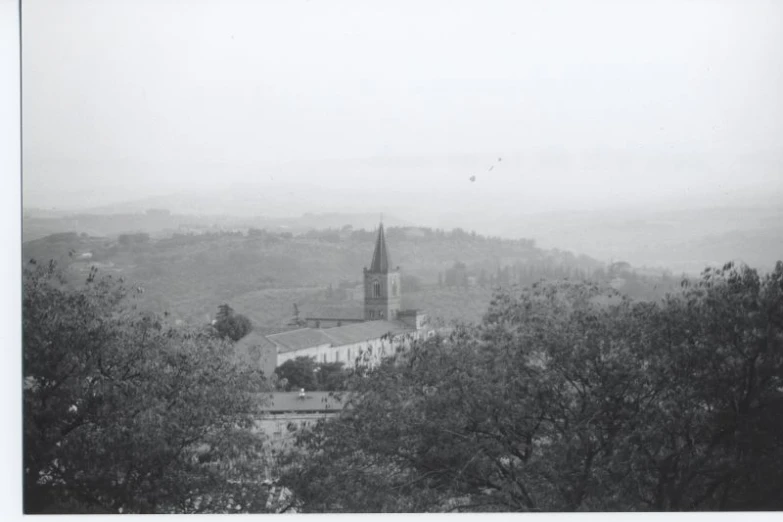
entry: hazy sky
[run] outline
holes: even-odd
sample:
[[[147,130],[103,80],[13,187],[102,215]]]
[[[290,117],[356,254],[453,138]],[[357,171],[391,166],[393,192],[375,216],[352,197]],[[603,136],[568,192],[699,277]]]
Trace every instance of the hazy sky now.
[[[783,3],[775,1],[469,1],[372,1],[302,0],[260,1],[26,0],[23,4],[23,117],[25,206],[86,207],[184,190],[257,192],[292,198],[292,211],[328,193],[329,206],[372,210],[371,194],[384,194],[385,205],[422,200],[422,194],[443,194],[431,200],[432,210],[452,212],[469,203],[480,209],[527,207],[534,210],[599,207],[620,202],[633,205],[688,198],[723,197],[783,191]]]

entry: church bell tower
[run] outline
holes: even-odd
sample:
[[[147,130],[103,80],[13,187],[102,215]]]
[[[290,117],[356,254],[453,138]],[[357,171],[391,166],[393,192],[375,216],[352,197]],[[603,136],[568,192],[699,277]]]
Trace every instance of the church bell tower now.
[[[397,319],[401,301],[401,292],[399,266],[393,269],[391,263],[385,239],[383,224],[381,223],[379,228],[374,251],[370,268],[364,268],[364,320],[392,320]]]

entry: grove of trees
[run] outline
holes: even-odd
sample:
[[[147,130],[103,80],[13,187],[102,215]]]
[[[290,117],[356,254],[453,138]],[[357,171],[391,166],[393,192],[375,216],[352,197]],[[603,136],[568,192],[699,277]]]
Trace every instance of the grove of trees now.
[[[32,263],[23,274],[23,396],[24,512],[29,513],[144,513],[257,512],[267,510],[268,491],[258,478],[263,475],[263,439],[251,429],[263,405],[258,397],[268,386],[259,372],[239,363],[229,343],[202,332],[170,326],[154,315],[135,310],[134,293],[129,294],[119,282],[91,271],[85,284],[75,288],[65,284],[53,262],[46,266]]]
[[[318,363],[311,357],[299,357],[285,362],[274,370],[283,391],[287,391],[304,389],[308,391],[340,391],[344,390],[351,372],[344,368],[344,363],[340,362]]]
[[[237,314],[228,304],[223,304],[218,307],[218,312],[213,326],[219,337],[224,339],[227,338],[233,341],[237,341],[244,337],[252,331],[252,322],[245,316],[241,314]]]
[[[635,302],[605,287],[587,282],[542,282],[526,288],[498,292],[479,326],[457,329],[447,338],[435,338],[415,346],[412,351],[350,380],[351,405],[342,416],[300,434],[283,481],[293,491],[301,510],[313,512],[781,510],[783,475],[783,262],[763,277],[750,268],[728,264],[719,270],[706,269],[697,283],[683,283],[683,290],[656,302]]]
[[[767,274],[732,264],[704,271],[698,281],[683,281],[680,290],[655,301],[634,300],[601,282],[560,280],[498,289],[479,325],[457,326],[449,334],[422,341],[377,366],[346,370],[340,363],[320,364],[304,357],[281,365],[275,372],[278,386],[287,389],[325,390],[344,395],[348,405],[341,415],[297,432],[296,446],[271,473],[290,493],[284,503],[303,512],[604,511],[783,510],[783,261]],[[25,513],[173,513],[273,511],[266,442],[253,428],[272,384],[234,353],[233,334],[174,326],[139,306],[142,296],[92,269],[82,285],[66,282],[54,264],[29,264],[23,275],[23,419],[24,509]],[[227,304],[222,306],[218,322],[238,317]]]

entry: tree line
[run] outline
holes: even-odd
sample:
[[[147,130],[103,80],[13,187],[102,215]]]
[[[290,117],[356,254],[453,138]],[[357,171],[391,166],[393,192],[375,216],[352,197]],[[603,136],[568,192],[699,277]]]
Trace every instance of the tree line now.
[[[351,381],[351,406],[344,415],[298,436],[299,453],[292,455],[284,481],[297,496],[301,510],[315,512],[781,510],[780,488],[783,483],[783,263],[779,262],[772,273],[762,276],[750,268],[727,265],[717,270],[707,269],[696,283],[683,282],[682,291],[655,302],[633,301],[599,284],[586,282],[542,282],[521,290],[498,292],[480,326],[456,329],[450,336],[431,340]]]
[[[267,510],[268,486],[258,481],[263,472],[264,440],[252,428],[264,405],[258,394],[270,388],[261,372],[241,363],[234,352],[232,343],[209,331],[168,325],[165,318],[136,309],[138,291],[129,290],[121,282],[92,270],[83,284],[75,288],[67,284],[54,263],[42,266],[32,261],[23,276],[23,411],[24,513],[149,513],[258,512]]]
[[[263,375],[235,354],[231,331],[170,325],[165,318],[138,309],[139,293],[93,269],[80,287],[66,284],[55,265],[28,264],[23,279],[23,377],[24,509],[26,513],[170,513],[275,511],[270,484],[259,479],[271,471],[291,493],[289,504],[304,512],[780,510],[783,479],[783,261],[767,274],[732,264],[705,270],[698,281],[683,280],[682,288],[657,301],[632,300],[599,281],[548,281],[497,290],[481,323],[421,342],[377,366],[352,370],[300,360],[279,367],[275,377]],[[349,405],[339,417],[298,432],[295,448],[274,471],[265,457],[269,444],[252,426],[263,411],[263,395],[274,389],[325,389],[344,394]],[[218,313],[228,326],[237,315],[225,304]]]

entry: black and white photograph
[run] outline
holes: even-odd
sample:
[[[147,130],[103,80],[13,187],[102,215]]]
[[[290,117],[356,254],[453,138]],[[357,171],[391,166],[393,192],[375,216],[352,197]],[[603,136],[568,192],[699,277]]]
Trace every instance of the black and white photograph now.
[[[5,506],[19,515],[228,514],[453,514],[659,512],[773,512],[783,510],[783,2],[768,0],[21,0],[4,9],[18,28],[18,85],[12,81],[12,106],[19,112],[18,160],[2,178],[13,202],[6,299],[14,305],[2,327],[19,335],[6,341],[9,398],[10,474],[20,493]]]

